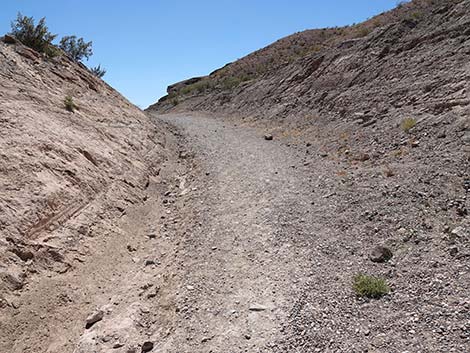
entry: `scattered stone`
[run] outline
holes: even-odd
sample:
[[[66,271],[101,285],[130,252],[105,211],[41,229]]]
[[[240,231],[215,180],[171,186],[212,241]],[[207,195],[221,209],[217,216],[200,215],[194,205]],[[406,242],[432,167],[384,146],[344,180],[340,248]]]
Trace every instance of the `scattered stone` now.
[[[179,156],[180,159],[187,159],[189,157],[189,153],[185,151],[180,151]]]
[[[388,248],[384,246],[376,246],[372,251],[370,255],[370,260],[373,262],[379,263],[383,263],[389,261],[393,256],[393,255],[392,251]]]
[[[266,308],[265,306],[255,303],[251,305],[250,304],[249,310],[254,312],[258,312],[265,311],[267,310],[267,306]]]
[[[7,34],[3,36],[3,42],[7,44],[16,44],[18,42],[17,39],[12,36],[11,36]]]
[[[89,230],[87,226],[81,225],[78,229],[78,233],[85,236],[88,235]]]
[[[96,310],[96,311],[91,314],[90,314],[86,320],[86,324],[85,328],[87,329],[91,328],[94,324],[102,320],[104,316],[104,312],[101,310]]]
[[[145,260],[145,266],[149,266],[154,265],[156,264],[155,260],[150,259],[146,259],[148,260]]]
[[[11,288],[13,290],[19,290],[23,288],[26,282],[25,279],[25,275],[21,273],[22,274],[15,274],[7,272],[0,272],[0,280],[7,284],[7,286]]]
[[[268,141],[274,140],[273,139],[273,135],[269,134],[265,134],[267,135],[264,135],[264,139]]]
[[[17,249],[13,249],[12,252],[16,254],[22,261],[27,262],[28,260],[32,260],[34,258],[34,254],[30,251],[29,250]]]
[[[127,246],[127,250],[130,252],[134,252],[138,250],[133,246],[129,244]]]
[[[453,248],[452,246],[449,250],[449,254],[454,257],[457,256],[458,252],[459,252],[458,248],[454,246]]]
[[[160,288],[155,288],[154,290],[147,295],[147,299],[150,299],[154,298],[158,295],[159,289]]]
[[[141,352],[143,353],[151,351],[154,347],[154,343],[149,341],[146,341],[142,346]]]
[[[466,231],[464,227],[460,226],[452,230],[451,233],[452,235],[458,238],[464,238],[469,236],[469,232]]]
[[[377,122],[377,119],[372,119],[368,121],[367,121],[362,124],[363,127],[367,127],[373,125]]]
[[[102,340],[102,341],[106,343],[111,341],[112,339],[113,341],[113,337],[109,335],[107,335],[103,337]]]

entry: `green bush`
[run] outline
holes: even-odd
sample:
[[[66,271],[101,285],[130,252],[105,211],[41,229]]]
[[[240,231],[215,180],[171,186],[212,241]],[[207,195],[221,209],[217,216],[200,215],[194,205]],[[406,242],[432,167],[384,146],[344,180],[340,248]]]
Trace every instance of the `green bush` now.
[[[70,112],[73,112],[78,109],[78,107],[73,100],[73,97],[71,96],[66,96],[64,100],[64,105],[66,110]]]
[[[106,74],[106,70],[99,65],[98,66],[91,68],[90,69],[91,72],[96,76],[100,78],[101,78]]]
[[[370,29],[366,27],[362,27],[358,32],[358,34],[357,32],[358,37],[364,37],[370,34],[371,33],[371,29]]]
[[[371,276],[363,274],[359,274],[354,277],[353,282],[353,288],[357,296],[361,297],[374,298],[379,298],[389,293],[390,289],[385,280],[381,278]]]
[[[235,77],[229,77],[225,79],[222,84],[224,89],[226,90],[230,90],[237,87],[241,84],[242,80],[241,78]]]
[[[92,46],[92,42],[85,42],[83,38],[78,38],[74,35],[70,36],[66,36],[61,39],[59,46],[59,48],[69,55],[72,59],[76,61],[80,61],[84,58],[89,59],[89,57],[93,55]]]
[[[19,12],[16,20],[11,23],[11,30],[10,34],[20,41],[23,44],[41,53],[44,53],[50,57],[58,55],[58,50],[52,43],[57,35],[50,33],[46,24],[46,19],[42,17],[36,26],[33,17],[24,16]]]
[[[211,89],[214,87],[213,83],[206,79],[205,79],[184,87],[179,91],[180,94],[185,95],[191,94],[195,92],[199,94]]]
[[[417,123],[415,119],[413,118],[406,118],[402,120],[401,124],[401,128],[404,132],[408,133]]]

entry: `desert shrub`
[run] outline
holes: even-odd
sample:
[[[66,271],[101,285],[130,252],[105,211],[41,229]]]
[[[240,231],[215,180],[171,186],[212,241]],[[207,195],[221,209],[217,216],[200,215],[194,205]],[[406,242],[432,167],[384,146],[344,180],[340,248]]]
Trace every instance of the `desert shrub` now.
[[[363,28],[360,28],[357,35],[359,36],[357,37],[364,37],[370,34],[371,33],[371,29],[370,29],[366,27],[361,27]]]
[[[206,80],[202,80],[204,81],[200,81],[194,84],[195,88],[195,89],[198,93],[202,93],[206,91],[211,89],[213,85],[212,84],[212,83]]]
[[[223,88],[226,90],[230,90],[239,86],[242,81],[242,79],[237,77],[229,77],[225,79],[224,79],[222,83]]]
[[[413,118],[406,118],[402,120],[401,124],[401,128],[404,132],[408,133],[416,124],[417,123],[415,119]]]
[[[171,99],[171,102],[172,106],[175,106],[179,104],[179,101],[177,97],[175,97]]]
[[[25,45],[41,53],[44,53],[50,57],[58,55],[58,50],[51,42],[58,36],[48,31],[45,18],[40,19],[37,25],[36,25],[33,17],[24,16],[20,13],[18,13],[16,20],[11,23],[11,30],[10,34],[13,36]]]
[[[59,48],[69,55],[72,59],[76,61],[80,61],[84,58],[88,59],[93,54],[92,47],[92,42],[85,42],[83,38],[78,38],[74,35],[70,36],[66,36],[61,39],[59,46]]]
[[[190,85],[183,87],[180,91],[181,94],[184,95],[190,94],[193,90],[193,87]]]
[[[68,96],[65,97],[64,102],[65,109],[70,112],[73,112],[78,109],[78,107],[75,103],[73,99],[73,97],[68,95]]]
[[[411,19],[419,21],[420,20],[424,17],[424,14],[421,12],[419,12],[415,11],[410,14],[410,17]]]
[[[106,74],[106,70],[103,68],[101,68],[101,65],[98,65],[98,66],[91,68],[90,69],[91,73],[92,73],[96,76],[100,78],[101,78]]]
[[[357,296],[361,297],[374,298],[379,298],[389,293],[390,289],[385,280],[382,278],[375,277],[363,274],[359,274],[354,277],[353,282],[353,288]]]
[[[192,94],[195,92],[199,94],[204,92],[213,88],[214,84],[210,81],[206,79],[207,80],[202,80],[190,85],[188,85],[182,88],[179,92],[180,94],[185,95]]]

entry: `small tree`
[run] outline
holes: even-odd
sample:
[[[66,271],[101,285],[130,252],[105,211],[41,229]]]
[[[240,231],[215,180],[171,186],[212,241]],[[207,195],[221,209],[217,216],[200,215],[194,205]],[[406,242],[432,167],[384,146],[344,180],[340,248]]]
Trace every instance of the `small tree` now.
[[[106,70],[99,65],[98,66],[91,68],[90,69],[91,72],[96,76],[100,78],[101,78],[106,74]]]
[[[19,12],[16,20],[11,23],[11,35],[13,36],[25,45],[39,52],[44,53],[49,56],[56,55],[57,51],[52,42],[57,36],[49,32],[45,18],[40,19],[39,23],[36,25],[33,17],[24,16]]]
[[[92,47],[92,42],[85,42],[83,38],[78,38],[74,35],[72,36],[66,36],[62,38],[60,42],[59,47],[61,49],[69,55],[72,59],[76,61],[80,61],[84,58],[88,59],[93,54]]]

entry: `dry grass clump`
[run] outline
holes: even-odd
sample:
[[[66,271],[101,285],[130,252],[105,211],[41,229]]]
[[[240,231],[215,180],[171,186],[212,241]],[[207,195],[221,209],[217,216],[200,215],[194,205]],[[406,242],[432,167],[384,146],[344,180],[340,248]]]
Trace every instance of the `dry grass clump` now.
[[[416,119],[412,118],[406,118],[402,120],[401,124],[401,128],[404,132],[408,133],[417,123]]]
[[[75,103],[72,96],[66,96],[64,100],[64,105],[66,110],[70,112],[73,112],[78,109],[78,107]]]
[[[353,280],[353,288],[357,296],[377,299],[389,293],[390,289],[386,282],[384,278],[375,277],[363,274],[357,274]]]

